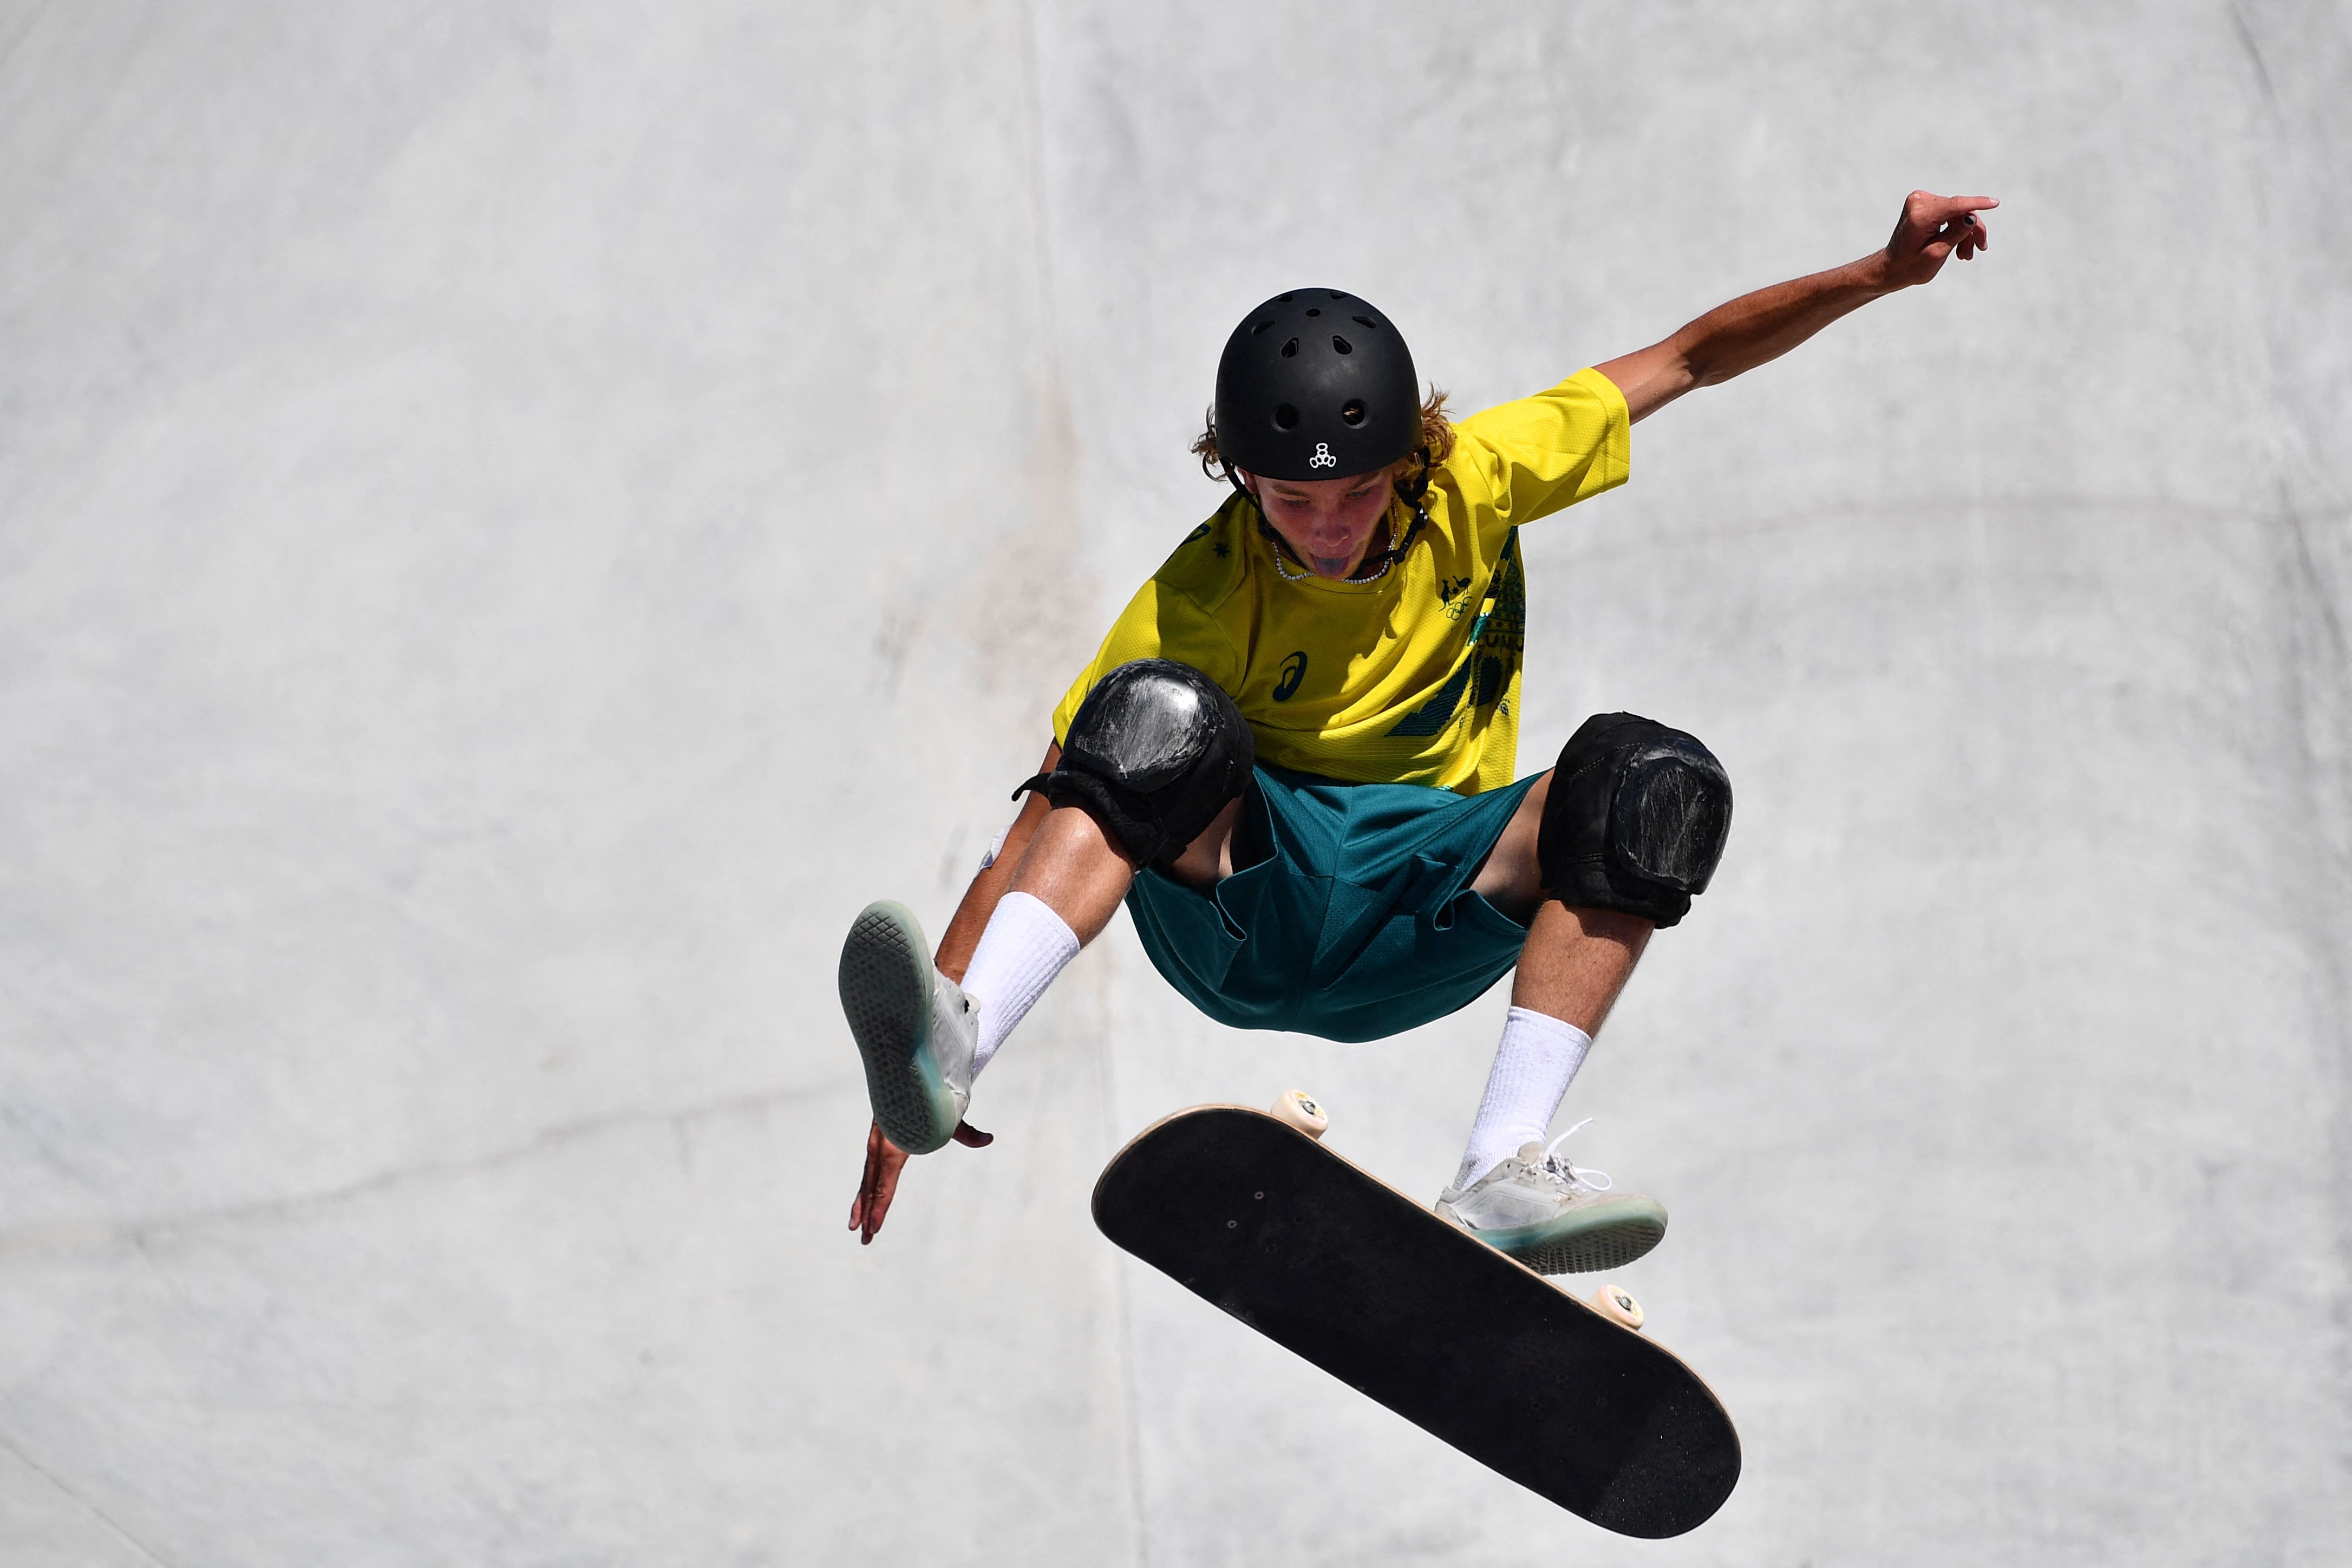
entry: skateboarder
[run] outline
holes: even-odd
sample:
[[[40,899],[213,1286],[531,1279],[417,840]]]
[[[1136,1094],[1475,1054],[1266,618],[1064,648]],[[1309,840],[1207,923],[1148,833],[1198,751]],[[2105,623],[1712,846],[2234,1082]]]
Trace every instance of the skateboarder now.
[[[1642,1255],[1664,1235],[1664,1207],[1569,1163],[1545,1137],[1567,1089],[1654,931],[1678,923],[1716,868],[1731,819],[1731,786],[1717,759],[1693,735],[1626,713],[1588,719],[1548,772],[1514,780],[1526,599],[1516,529],[1626,480],[1630,426],[1692,388],[1717,384],[1785,353],[1841,316],[1987,247],[1990,199],[1912,193],[1886,247],[1848,265],[1738,297],[1646,349],[1584,369],[1551,389],[1451,425],[1389,318],[1360,299],[1329,289],[1296,289],[1248,313],[1223,348],[1208,427],[1194,450],[1234,491],[1139,591],[1054,712],[1054,737],[1022,808],[964,897],[934,954],[903,906],[878,901],[857,917],[840,959],[841,1000],[866,1068],[875,1120],[849,1226],[869,1243],[885,1220],[908,1155],[992,1140],[962,1121],[973,1081],[1053,979],[1125,901],[1154,966],[1202,1013],[1235,1027],[1291,1029],[1346,1042],[1383,1037],[1458,1010],[1514,968],[1510,1010],[1460,1166],[1437,1212],[1523,1259],[1574,1256],[1608,1268]]]

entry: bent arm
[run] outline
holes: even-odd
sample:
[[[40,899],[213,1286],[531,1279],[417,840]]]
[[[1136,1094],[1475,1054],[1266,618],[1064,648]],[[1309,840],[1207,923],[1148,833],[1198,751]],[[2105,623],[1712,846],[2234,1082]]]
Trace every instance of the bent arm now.
[[[1933,279],[1955,250],[1966,261],[1989,245],[1989,233],[1978,214],[1999,205],[1992,197],[1946,197],[1914,191],[1886,247],[1850,264],[1740,296],[1693,321],[1659,343],[1594,366],[1622,392],[1634,422],[1695,387],[1719,384],[1789,352],[1836,320],[1879,297]]]

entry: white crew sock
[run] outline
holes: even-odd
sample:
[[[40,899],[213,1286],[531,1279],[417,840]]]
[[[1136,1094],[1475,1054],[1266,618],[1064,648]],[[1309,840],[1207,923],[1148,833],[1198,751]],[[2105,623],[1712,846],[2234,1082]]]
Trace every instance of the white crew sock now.
[[[978,1036],[972,1067],[975,1078],[1067,963],[1077,954],[1081,944],[1073,931],[1047,904],[1031,895],[1017,891],[1005,894],[995,907],[961,983],[963,991],[980,1004]]]
[[[1510,1010],[1454,1187],[1463,1190],[1529,1142],[1543,1142],[1562,1099],[1592,1043],[1587,1033],[1563,1021],[1515,1005]]]

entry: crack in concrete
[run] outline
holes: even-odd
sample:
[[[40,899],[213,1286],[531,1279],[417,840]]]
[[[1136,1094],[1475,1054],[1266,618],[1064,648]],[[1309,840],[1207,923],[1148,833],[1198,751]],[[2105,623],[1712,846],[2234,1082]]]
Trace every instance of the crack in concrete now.
[[[173,1568],[171,1562],[43,1465],[32,1458],[13,1439],[0,1436],[0,1447],[41,1479],[145,1559],[164,1568]]]
[[[2329,1121],[2336,1172],[2336,1300],[2331,1316],[2339,1335],[2336,1359],[2338,1389],[2352,1384],[2352,1298],[2343,1288],[2352,1270],[2352,1100],[2344,1091],[2352,1065],[2352,1030],[2345,1021],[2352,1003],[2352,963],[2347,963],[2345,935],[2352,935],[2352,907],[2343,896],[2352,869],[2352,637],[2347,637],[2335,574],[2345,556],[2315,541],[2308,515],[2283,496],[2287,528],[2285,573],[2290,604],[2302,601],[2290,628],[2292,697],[2312,832],[2302,889],[2323,937],[2315,951],[2319,1027],[2335,1071],[2336,1093]],[[2342,1461],[2352,1469],[2352,1451]]]
[[[680,1139],[691,1124],[840,1092],[840,1082],[823,1082],[794,1089],[733,1096],[672,1111],[617,1111],[542,1130],[524,1143],[479,1155],[401,1165],[320,1191],[227,1205],[111,1225],[64,1225],[39,1226],[0,1236],[0,1258],[21,1252],[139,1245],[179,1232],[212,1226],[242,1224],[310,1214],[405,1185],[465,1178],[519,1164],[601,1135],[667,1124]]]
[[[2252,65],[2265,104],[2274,114],[2277,110],[2276,93],[2263,58],[2241,6],[2233,0],[2227,9],[2238,42]]]

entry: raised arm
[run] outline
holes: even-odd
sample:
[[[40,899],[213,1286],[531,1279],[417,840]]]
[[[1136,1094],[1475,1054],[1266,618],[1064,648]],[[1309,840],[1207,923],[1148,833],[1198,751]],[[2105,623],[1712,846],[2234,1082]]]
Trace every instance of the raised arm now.
[[[1716,384],[1784,354],[1840,317],[1885,294],[1934,279],[1950,254],[1966,260],[1989,246],[1989,232],[1979,214],[1999,205],[1987,196],[1948,197],[1916,190],[1908,196],[1893,235],[1885,248],[1844,266],[1742,295],[1696,319],[1657,344],[1596,365],[1624,395],[1632,419],[1636,421],[1695,387]]]

